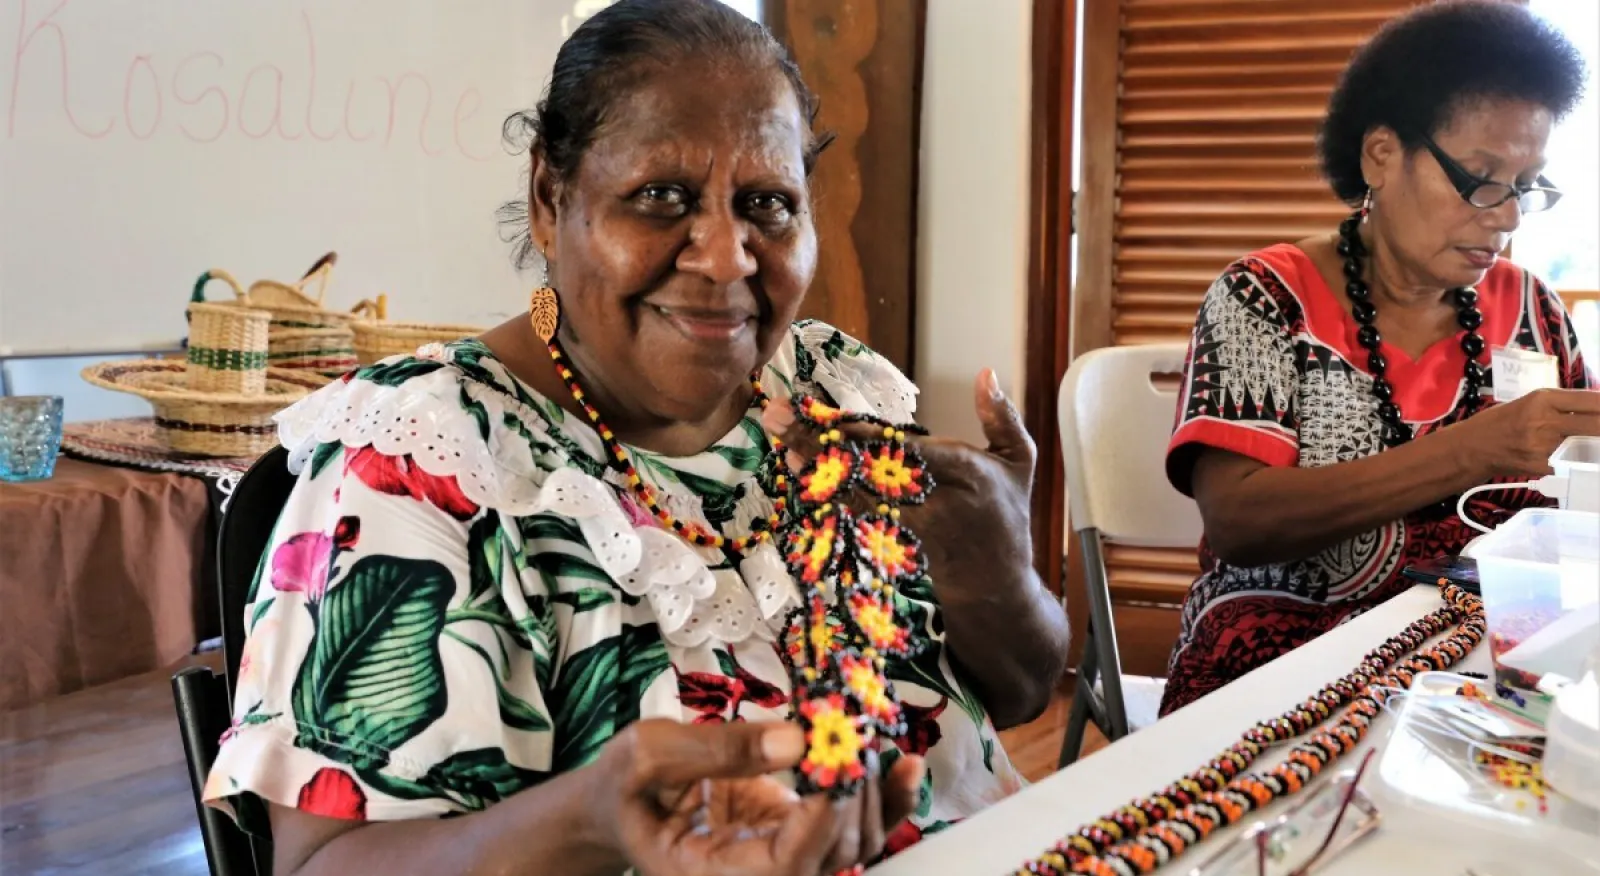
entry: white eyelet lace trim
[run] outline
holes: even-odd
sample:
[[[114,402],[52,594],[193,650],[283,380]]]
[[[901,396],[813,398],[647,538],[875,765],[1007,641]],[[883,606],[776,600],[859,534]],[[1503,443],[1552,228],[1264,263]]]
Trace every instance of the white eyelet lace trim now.
[[[460,388],[485,407],[492,423],[503,423],[507,405],[500,396],[459,379],[459,373],[447,368],[413,379],[398,388],[358,380],[329,387],[278,415],[280,441],[291,451],[289,468],[298,475],[320,443],[336,442],[355,449],[370,446],[387,455],[410,455],[429,475],[455,477],[464,495],[477,505],[514,516],[554,513],[576,521],[595,560],[625,593],[647,599],[665,639],[690,648],[712,638],[735,645],[754,636],[771,642],[783,610],[799,601],[797,591],[776,549],[768,542],[749,552],[738,570],[709,568],[716,551],[695,548],[652,522],[635,526],[621,507],[617,488],[570,466],[546,472],[538,467],[520,437],[503,439],[495,429],[486,443],[473,419],[459,405]],[[756,496],[740,500],[738,516],[754,519],[770,513],[770,503],[755,490]]]

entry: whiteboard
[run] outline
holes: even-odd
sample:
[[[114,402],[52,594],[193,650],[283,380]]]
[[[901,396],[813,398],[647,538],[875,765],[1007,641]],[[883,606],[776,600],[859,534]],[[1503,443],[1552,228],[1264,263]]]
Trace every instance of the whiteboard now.
[[[520,193],[524,158],[509,154],[499,138],[504,117],[536,102],[564,34],[607,3],[594,0],[0,0],[0,354],[123,350],[174,345],[185,332],[184,309],[194,279],[207,268],[224,268],[245,284],[264,278],[293,282],[325,250],[340,254],[325,303],[339,309],[387,292],[391,318],[491,325],[524,308],[530,277],[518,276],[496,223],[496,208]]]

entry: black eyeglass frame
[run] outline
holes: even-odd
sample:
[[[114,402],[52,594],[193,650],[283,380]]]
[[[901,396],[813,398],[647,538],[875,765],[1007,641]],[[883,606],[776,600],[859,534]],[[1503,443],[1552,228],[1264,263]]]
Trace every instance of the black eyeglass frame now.
[[[1541,174],[1536,179],[1534,184],[1529,186],[1516,186],[1483,178],[1467,170],[1434,142],[1428,135],[1419,133],[1417,137],[1438,163],[1455,189],[1465,202],[1480,209],[1494,209],[1514,198],[1519,201],[1519,207],[1524,214],[1542,212],[1549,209],[1559,202],[1563,194],[1548,178]],[[1473,197],[1485,189],[1498,189],[1504,191],[1504,195],[1491,203],[1480,203]],[[1524,199],[1533,194],[1539,194],[1545,199],[1541,202],[1523,203]]]

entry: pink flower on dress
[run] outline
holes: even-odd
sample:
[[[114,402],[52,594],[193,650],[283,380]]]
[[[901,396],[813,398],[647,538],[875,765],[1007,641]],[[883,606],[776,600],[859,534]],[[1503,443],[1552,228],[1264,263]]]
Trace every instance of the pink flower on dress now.
[[[647,528],[656,526],[656,522],[653,516],[644,508],[638,502],[632,495],[624,494],[619,497],[619,503],[631,526],[635,528]]]
[[[321,532],[303,532],[291,536],[276,549],[271,561],[271,585],[278,592],[301,592],[311,601],[319,601],[327,587],[329,570],[334,547],[333,539]]]

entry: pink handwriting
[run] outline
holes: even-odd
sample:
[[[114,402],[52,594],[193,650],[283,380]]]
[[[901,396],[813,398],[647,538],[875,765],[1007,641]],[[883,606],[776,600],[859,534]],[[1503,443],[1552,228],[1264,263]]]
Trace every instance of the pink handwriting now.
[[[425,73],[414,70],[347,80],[338,124],[326,125],[338,100],[319,88],[318,38],[310,14],[302,9],[303,50],[296,62],[265,63],[246,69],[216,50],[197,51],[185,55],[139,52],[122,68],[121,110],[99,111],[75,97],[71,49],[73,27],[88,29],[90,25],[73,21],[68,9],[73,0],[59,0],[45,13],[37,0],[20,0],[20,21],[12,61],[12,77],[6,117],[6,138],[18,137],[19,105],[28,96],[48,96],[61,121],[77,136],[102,140],[120,129],[133,139],[148,140],[167,129],[194,143],[211,143],[234,135],[254,140],[298,141],[305,135],[318,142],[347,141],[391,148],[409,138],[427,156],[439,156],[450,150],[473,161],[491,160],[493,151],[472,148],[469,141],[481,143],[487,134],[470,124],[484,105],[480,89],[469,85],[454,96],[448,131],[438,130],[445,122],[434,113],[436,86]],[[286,95],[286,83],[303,73],[306,83],[303,114],[297,111],[298,98]],[[49,113],[21,115],[23,125],[45,123]],[[97,127],[84,119],[97,117],[104,121]]]

